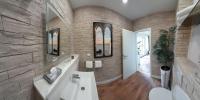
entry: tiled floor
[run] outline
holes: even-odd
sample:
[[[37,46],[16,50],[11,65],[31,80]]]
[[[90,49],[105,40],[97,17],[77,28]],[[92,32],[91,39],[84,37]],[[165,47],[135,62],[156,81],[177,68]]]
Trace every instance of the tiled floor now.
[[[160,86],[160,81],[158,80],[153,79],[139,72],[134,73],[132,76],[125,80],[119,79],[113,82],[108,84],[96,86],[98,87],[98,91],[100,99],[101,100],[148,100],[148,95],[150,90],[154,87]]]

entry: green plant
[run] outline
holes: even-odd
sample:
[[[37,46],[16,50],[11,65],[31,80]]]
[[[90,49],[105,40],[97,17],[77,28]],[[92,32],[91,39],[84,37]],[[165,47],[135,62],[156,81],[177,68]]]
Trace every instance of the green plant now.
[[[154,51],[153,52],[157,57],[158,62],[164,66],[171,66],[172,63],[174,59],[173,47],[174,45],[174,34],[176,30],[176,29],[175,25],[174,27],[170,27],[169,30],[167,30],[161,29],[160,32],[160,36],[158,40],[156,42],[153,48],[154,48]]]

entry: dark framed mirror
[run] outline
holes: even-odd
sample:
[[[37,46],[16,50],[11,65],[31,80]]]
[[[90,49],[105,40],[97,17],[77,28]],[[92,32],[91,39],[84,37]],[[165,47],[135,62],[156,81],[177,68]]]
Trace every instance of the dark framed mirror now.
[[[58,29],[54,29],[47,32],[48,34],[48,53],[54,55],[59,56],[59,53],[60,49],[59,51],[60,45],[60,28],[56,28]]]
[[[94,42],[94,56],[95,58],[110,57],[113,55],[113,51],[112,48],[113,50],[112,41],[112,25],[108,23],[96,22],[94,22],[93,25]]]

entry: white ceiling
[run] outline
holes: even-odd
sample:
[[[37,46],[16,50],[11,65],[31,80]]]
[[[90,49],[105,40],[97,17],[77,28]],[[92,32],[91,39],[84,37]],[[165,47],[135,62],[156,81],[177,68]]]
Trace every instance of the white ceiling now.
[[[105,7],[111,9],[132,20],[148,15],[154,13],[162,11],[168,11],[175,10],[177,5],[177,1],[179,0],[129,0],[127,4],[123,4],[122,1],[123,0],[70,0],[73,9],[76,8],[84,6],[98,6]]]

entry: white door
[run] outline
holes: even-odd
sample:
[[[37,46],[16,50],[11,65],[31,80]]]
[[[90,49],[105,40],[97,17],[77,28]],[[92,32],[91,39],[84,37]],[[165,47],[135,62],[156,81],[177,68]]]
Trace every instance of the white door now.
[[[123,47],[122,45],[123,49],[123,79],[126,79],[137,71],[137,50],[136,37],[136,33],[128,30],[123,29],[122,32],[122,43]]]

